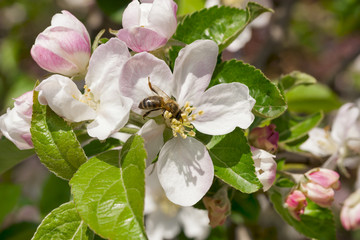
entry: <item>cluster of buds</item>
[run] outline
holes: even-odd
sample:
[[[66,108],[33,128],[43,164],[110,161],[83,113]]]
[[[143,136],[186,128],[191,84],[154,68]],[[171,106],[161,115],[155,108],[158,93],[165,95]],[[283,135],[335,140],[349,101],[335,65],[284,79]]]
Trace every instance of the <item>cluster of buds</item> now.
[[[330,207],[334,199],[334,190],[338,190],[340,187],[339,174],[332,170],[321,168],[315,168],[305,173],[303,177],[300,181],[299,188],[291,192],[288,196],[285,202],[285,205],[288,209],[290,213],[295,219],[300,220],[300,215],[304,213],[304,210],[307,205],[306,197],[312,201],[322,207]]]

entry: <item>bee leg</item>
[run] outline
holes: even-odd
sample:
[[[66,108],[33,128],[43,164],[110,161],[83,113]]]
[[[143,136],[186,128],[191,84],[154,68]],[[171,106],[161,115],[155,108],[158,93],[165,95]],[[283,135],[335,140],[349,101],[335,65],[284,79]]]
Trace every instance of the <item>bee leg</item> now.
[[[143,115],[143,119],[151,113],[151,112],[156,111],[162,109],[160,108],[155,108],[157,109],[153,109],[148,111]]]
[[[158,94],[159,93],[155,90],[153,88],[150,81],[150,77],[148,77],[148,83],[149,87],[154,93]]]

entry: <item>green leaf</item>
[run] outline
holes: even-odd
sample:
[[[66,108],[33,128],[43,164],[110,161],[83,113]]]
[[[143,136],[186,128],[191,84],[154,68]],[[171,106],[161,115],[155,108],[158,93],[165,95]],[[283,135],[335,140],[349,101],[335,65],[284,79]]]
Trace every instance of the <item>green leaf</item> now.
[[[272,11],[254,3],[249,3],[246,9],[242,9],[226,7],[218,7],[206,8],[187,16],[179,23],[176,31],[173,37],[175,39],[183,42],[189,44],[198,39],[209,39],[215,41],[219,46],[219,50],[221,51],[227,47],[244,29],[249,23],[262,13],[265,12]]]
[[[0,147],[1,151],[0,158],[0,175],[9,169],[13,167],[35,153],[33,149],[25,150],[19,150],[12,142],[5,138],[1,138],[3,139],[0,139]]]
[[[39,204],[39,209],[42,215],[42,216],[46,216],[50,211],[56,208],[60,205],[70,200],[70,188],[68,182],[60,178],[59,178],[52,174],[50,174],[48,178],[45,182],[42,191],[42,195]]]
[[[146,239],[145,229],[143,223],[144,198],[145,190],[145,166],[146,152],[143,145],[144,143],[143,139],[137,135],[133,135],[125,144],[122,149],[119,164],[119,152],[114,150],[101,154],[96,157],[92,158],[86,163],[81,166],[70,182],[72,192],[76,206],[81,217],[97,234],[104,238],[108,238],[113,240],[122,239]]]
[[[213,136],[212,140],[207,145],[209,152],[214,164],[215,175],[222,180],[236,189],[244,193],[251,193],[257,191],[262,187],[261,184],[257,178],[255,173],[254,162],[252,158],[252,154],[246,138],[244,135],[243,131],[238,128],[233,131],[233,132],[226,135],[218,136]]]
[[[342,104],[337,95],[330,90],[327,86],[320,84],[314,84],[312,85],[306,85],[308,86],[301,85],[294,88],[289,91],[285,94],[287,101],[289,110],[294,112],[305,113],[313,113],[321,111],[328,112],[335,109],[339,108]]]
[[[121,144],[120,140],[113,138],[107,138],[105,141],[95,140],[92,141],[83,147],[84,150],[87,156],[94,156],[98,154],[109,150],[113,148],[121,145]]]
[[[292,217],[287,209],[283,207],[284,199],[282,195],[274,190],[270,190],[270,199],[274,206],[276,210],[280,215],[288,224],[292,226],[298,231],[308,237],[317,239],[322,240],[336,240],[335,225],[332,212],[329,209],[320,207],[308,199],[308,204],[303,215],[301,215],[301,222]]]
[[[305,73],[297,71],[294,71],[281,77],[279,81],[279,84],[284,91],[288,90],[291,88],[301,85],[307,85],[314,84],[318,81],[313,77]]]
[[[232,201],[231,209],[232,213],[240,213],[243,218],[247,221],[252,223],[256,223],[260,214],[261,207],[259,202],[254,194],[245,194],[238,191],[236,191],[233,196]]]
[[[217,84],[224,83],[239,82],[244,84],[249,87],[250,94],[256,101],[255,105],[253,109],[255,113],[262,117],[266,118],[268,117],[273,118],[278,116],[282,114],[287,108],[286,103],[278,88],[268,79],[264,75],[260,70],[248,64],[242,63],[244,62],[233,60],[229,60],[231,61],[226,61],[216,66],[211,82],[209,86],[212,86]]]
[[[297,116],[287,112],[278,118],[273,120],[272,123],[276,125],[276,131],[279,132],[279,142],[292,142],[306,136],[308,132],[319,124],[323,118],[323,113],[319,112],[312,115],[303,117],[304,116]]]
[[[69,202],[64,204],[53,210],[50,214],[45,217],[33,236],[32,240],[67,240],[71,239],[82,240],[93,240],[93,233],[81,219],[76,210],[74,202]]]
[[[11,212],[16,205],[21,193],[21,187],[17,185],[9,184],[2,183],[1,185],[0,183],[0,197],[1,201],[0,208],[0,225],[7,214]]]
[[[35,150],[40,160],[48,169],[56,174],[56,175],[65,179],[70,179],[79,167],[82,164],[87,161],[85,154],[78,141],[75,134],[72,129],[62,118],[57,115],[46,105],[41,105],[38,101],[38,92],[34,91],[34,97],[33,112],[31,124],[31,129],[30,129]]]

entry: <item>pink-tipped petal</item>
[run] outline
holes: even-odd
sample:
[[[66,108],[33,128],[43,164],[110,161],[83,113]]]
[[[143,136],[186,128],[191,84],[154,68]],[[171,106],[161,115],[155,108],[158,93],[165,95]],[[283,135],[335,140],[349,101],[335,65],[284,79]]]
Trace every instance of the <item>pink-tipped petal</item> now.
[[[201,199],[209,189],[212,184],[214,173],[214,169],[212,161],[206,148],[201,142],[191,137],[184,139],[177,137],[168,141],[163,147],[160,152],[159,159],[157,163],[157,171],[160,182],[169,200],[181,206],[191,206]]]
[[[120,29],[117,35],[118,38],[126,43],[129,48],[136,52],[145,52],[152,51],[166,44],[166,43],[168,39],[164,36],[150,29],[149,29],[142,27],[133,27],[135,28],[124,29]]]
[[[326,188],[334,187],[334,189],[338,189],[340,186],[339,177],[340,177],[338,173],[332,170],[323,168],[320,168],[319,170],[313,171],[308,174],[307,175],[309,179],[313,182],[318,184]]]

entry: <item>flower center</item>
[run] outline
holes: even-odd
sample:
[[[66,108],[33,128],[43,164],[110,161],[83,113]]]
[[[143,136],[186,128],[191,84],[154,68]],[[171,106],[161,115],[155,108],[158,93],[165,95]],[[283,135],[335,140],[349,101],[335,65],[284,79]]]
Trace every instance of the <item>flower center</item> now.
[[[98,105],[98,102],[96,101],[94,96],[90,89],[89,89],[87,85],[84,85],[84,93],[79,100],[79,101],[84,103],[91,107],[92,109],[96,110]]]
[[[167,111],[164,112],[164,118],[169,121],[169,124],[172,130],[173,136],[176,137],[178,133],[182,138],[186,139],[188,135],[193,137],[195,136],[195,132],[193,130],[193,126],[191,123],[191,121],[195,120],[197,116],[201,116],[204,112],[201,110],[194,114],[191,113],[197,108],[190,106],[190,102],[186,102],[184,106],[181,109],[181,119],[177,120],[177,119],[173,117],[171,112]]]

